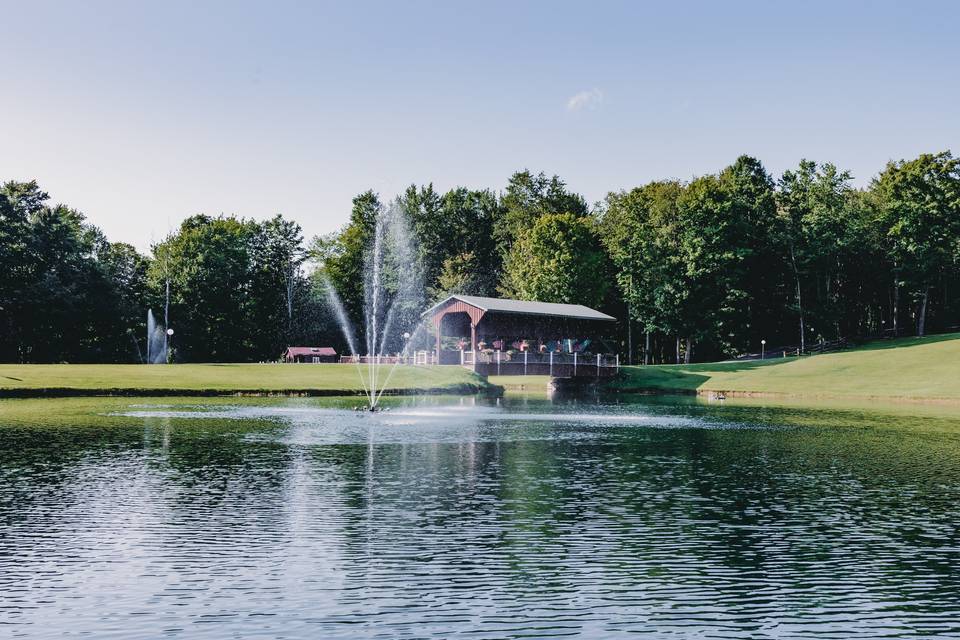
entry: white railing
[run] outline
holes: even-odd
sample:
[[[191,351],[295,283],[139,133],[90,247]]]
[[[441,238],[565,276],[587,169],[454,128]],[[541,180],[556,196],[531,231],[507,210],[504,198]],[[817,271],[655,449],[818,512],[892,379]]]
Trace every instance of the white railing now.
[[[395,355],[360,355],[340,356],[340,364],[353,364],[355,363],[366,364],[391,365],[396,364],[408,364],[411,360],[410,356],[405,356],[400,353]]]
[[[593,354],[557,352],[538,353],[526,351],[521,352],[517,351],[512,352],[492,350],[477,352],[462,352],[470,355],[462,356],[462,361],[466,364],[474,362],[486,364],[506,363],[531,365],[538,364],[567,364],[588,365],[606,367],[619,367],[619,356],[615,354]]]
[[[487,370],[498,374],[505,372],[516,374],[521,369],[524,375],[531,373],[544,372],[545,365],[548,372],[553,375],[555,367],[564,367],[568,372],[571,366],[575,376],[578,369],[587,366],[590,371],[596,370],[598,377],[600,369],[614,368],[620,370],[619,354],[609,354],[558,353],[554,352],[542,353],[494,350],[488,351],[460,350],[460,365],[473,369],[478,365],[493,365]],[[407,357],[401,354],[372,356],[340,356],[340,362],[346,364],[356,363],[389,365],[398,364],[410,364],[425,366],[439,364],[438,355],[435,351],[420,350]]]
[[[461,352],[461,363],[465,366],[493,375],[541,375],[545,374],[567,376],[595,375],[599,377],[612,375],[613,371],[619,371],[619,354],[559,353],[555,352],[537,353],[526,351],[515,351],[511,352],[496,350],[478,352]]]
[[[437,364],[437,357],[434,351],[427,351],[418,351],[414,352],[414,364],[420,366],[424,366]]]

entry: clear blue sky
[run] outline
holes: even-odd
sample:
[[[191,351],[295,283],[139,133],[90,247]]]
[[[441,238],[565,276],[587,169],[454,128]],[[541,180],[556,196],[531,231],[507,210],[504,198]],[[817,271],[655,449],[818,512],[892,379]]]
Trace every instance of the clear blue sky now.
[[[302,223],[308,236],[333,230],[347,220],[352,196],[371,187],[388,199],[412,182],[502,189],[512,171],[523,168],[559,174],[592,203],[612,191],[660,178],[685,178],[719,170],[742,152],[758,156],[775,175],[805,158],[838,163],[864,185],[887,161],[948,148],[960,153],[960,2],[579,2],[413,2],[320,4],[312,2],[57,2],[1,0],[0,179],[38,179],[54,198],[81,209],[112,238],[146,248],[187,215],[229,213],[260,218],[279,212]]]

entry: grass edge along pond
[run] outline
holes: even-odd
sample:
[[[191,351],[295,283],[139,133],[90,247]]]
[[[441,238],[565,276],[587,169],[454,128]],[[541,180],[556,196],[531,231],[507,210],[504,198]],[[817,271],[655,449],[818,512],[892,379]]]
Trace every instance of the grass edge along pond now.
[[[94,395],[150,396],[177,395],[183,396],[252,395],[355,395],[364,392],[356,367],[342,364],[230,364],[213,364],[141,365],[137,364],[104,365],[92,364],[19,365],[0,363],[0,397],[24,397]],[[435,366],[400,366],[393,372],[385,394],[428,393],[459,394],[497,391],[497,387],[465,368],[455,365]],[[378,376],[384,380],[392,367],[381,364]]]
[[[615,392],[752,395],[765,397],[886,399],[960,404],[960,333],[935,336],[878,341],[855,349],[801,358],[771,356],[768,360],[622,367],[622,375],[604,387]],[[138,396],[188,395],[205,396],[228,395],[356,395],[363,391],[354,366],[335,364],[257,364],[85,365],[79,364],[33,365],[0,364],[0,397],[52,397],[78,395],[115,395]],[[546,379],[541,377],[485,379],[458,365],[398,367],[388,385],[387,394],[426,393],[465,394],[501,391],[500,384],[512,391],[546,392]]]
[[[609,385],[609,389],[620,392],[726,394],[822,398],[869,398],[960,403],[960,332],[921,338],[905,338],[872,342],[860,347],[838,352],[797,358],[773,354],[764,361],[733,361],[684,365],[623,366],[621,377]]]

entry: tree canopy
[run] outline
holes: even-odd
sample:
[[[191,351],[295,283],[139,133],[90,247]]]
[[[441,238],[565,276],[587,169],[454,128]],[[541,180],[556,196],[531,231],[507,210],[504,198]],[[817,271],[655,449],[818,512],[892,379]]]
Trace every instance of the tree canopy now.
[[[540,216],[512,247],[507,259],[501,292],[506,296],[523,300],[546,300],[554,302],[584,304],[588,306],[599,306],[603,303],[608,286],[605,254],[602,249],[596,227],[596,220],[587,216],[577,216],[571,213],[550,213]]]
[[[385,296],[408,301],[392,320],[395,332],[409,330],[427,304],[454,293],[586,304],[620,318],[618,340],[642,331],[646,361],[712,359],[759,351],[759,341],[804,349],[822,340],[945,330],[960,322],[960,164],[948,151],[890,163],[864,188],[855,188],[851,174],[836,165],[804,159],[775,179],[757,158],[742,155],[724,169],[689,180],[657,180],[610,194],[593,209],[558,176],[524,169],[509,177],[502,192],[458,186],[442,193],[431,183],[410,186],[390,202],[371,190],[355,196],[347,223],[336,232],[306,241],[298,223],[276,214],[258,220],[194,214],[144,255],[128,244],[110,242],[79,210],[53,203],[37,182],[6,182],[0,189],[0,360],[18,362],[134,362],[143,360],[146,309],[169,317],[176,361],[273,360],[292,342],[346,347],[327,294],[335,291],[360,334],[377,226],[389,217],[394,229],[379,246]]]

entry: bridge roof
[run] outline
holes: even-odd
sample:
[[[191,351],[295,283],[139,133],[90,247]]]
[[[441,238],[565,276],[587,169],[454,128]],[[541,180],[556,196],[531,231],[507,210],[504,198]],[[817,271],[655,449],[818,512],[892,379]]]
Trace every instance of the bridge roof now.
[[[486,312],[559,317],[586,320],[613,321],[617,319],[587,306],[581,305],[530,301],[461,295],[452,295],[435,305],[421,315],[425,316],[434,313],[452,301],[456,300],[475,307]]]

